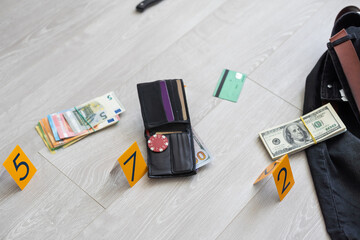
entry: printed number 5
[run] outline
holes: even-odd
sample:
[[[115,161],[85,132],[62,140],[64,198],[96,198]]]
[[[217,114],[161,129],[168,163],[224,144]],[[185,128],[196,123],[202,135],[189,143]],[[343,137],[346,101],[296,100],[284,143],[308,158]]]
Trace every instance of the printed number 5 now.
[[[132,178],[131,180],[133,183],[134,179],[135,166],[136,156],[136,150],[124,163],[125,166],[129,161],[130,159],[134,158],[133,165]]]
[[[20,178],[20,181],[23,181],[28,175],[29,171],[29,167],[27,163],[23,161],[18,164],[17,165],[16,161],[20,155],[20,154],[19,152],[13,161],[15,168],[15,169],[17,172],[19,168],[22,164],[23,165],[27,168],[27,171],[24,177]]]
[[[288,183],[285,187],[287,175],[287,170],[286,168],[282,168],[279,172],[278,175],[277,180],[280,181],[280,175],[283,170],[285,175],[284,177],[284,181],[282,191],[282,195],[284,192],[290,184],[290,182],[288,182]]]

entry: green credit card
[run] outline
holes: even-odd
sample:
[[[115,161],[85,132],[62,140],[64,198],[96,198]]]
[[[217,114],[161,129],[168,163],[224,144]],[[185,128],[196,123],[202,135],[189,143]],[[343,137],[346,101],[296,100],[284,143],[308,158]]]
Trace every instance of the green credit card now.
[[[224,69],[221,75],[214,92],[213,96],[216,97],[234,102],[237,102],[245,80],[246,78],[246,74],[226,69]]]

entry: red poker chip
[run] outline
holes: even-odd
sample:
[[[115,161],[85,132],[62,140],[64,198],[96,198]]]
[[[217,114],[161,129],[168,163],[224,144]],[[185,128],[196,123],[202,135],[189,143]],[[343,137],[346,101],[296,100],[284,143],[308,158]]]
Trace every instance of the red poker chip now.
[[[167,137],[161,134],[156,134],[152,136],[151,136],[148,141],[148,146],[151,151],[156,152],[162,152],[167,149],[168,145],[168,141]]]

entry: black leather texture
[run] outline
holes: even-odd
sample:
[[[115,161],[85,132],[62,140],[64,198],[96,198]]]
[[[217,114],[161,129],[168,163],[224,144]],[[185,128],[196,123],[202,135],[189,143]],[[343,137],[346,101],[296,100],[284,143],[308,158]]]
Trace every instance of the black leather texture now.
[[[147,142],[155,134],[163,134],[168,140],[168,146],[163,152],[154,152],[147,147],[147,154],[148,152],[147,162],[149,170],[147,175],[151,178],[162,178],[182,176],[188,176],[196,174],[196,161],[194,153],[194,147],[192,130],[191,126],[183,81],[178,78],[173,80],[162,80],[146,83],[141,83],[137,85],[138,94],[140,102],[141,109],[145,130],[145,137]],[[166,92],[164,99],[164,91]]]

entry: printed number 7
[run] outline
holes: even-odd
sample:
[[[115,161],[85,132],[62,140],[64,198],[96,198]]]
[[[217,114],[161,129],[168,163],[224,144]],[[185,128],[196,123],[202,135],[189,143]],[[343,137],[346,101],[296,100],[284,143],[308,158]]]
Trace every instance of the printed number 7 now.
[[[285,186],[287,174],[287,169],[285,168],[283,168],[279,171],[277,179],[279,182],[280,178],[279,180],[281,172],[284,171],[285,175],[284,180],[282,191],[282,195],[283,194],[285,190],[286,190],[290,183],[290,182]]]
[[[124,163],[125,166],[127,162],[133,158],[134,158],[133,165],[132,177],[131,181],[134,181],[135,164],[136,158],[136,150]]]
[[[20,178],[20,181],[23,181],[28,175],[29,171],[29,167],[27,163],[25,162],[21,162],[18,164],[17,165],[16,161],[20,155],[20,154],[19,152],[13,161],[15,168],[15,169],[17,172],[19,168],[22,164],[23,165],[27,168],[27,171],[24,177]]]

